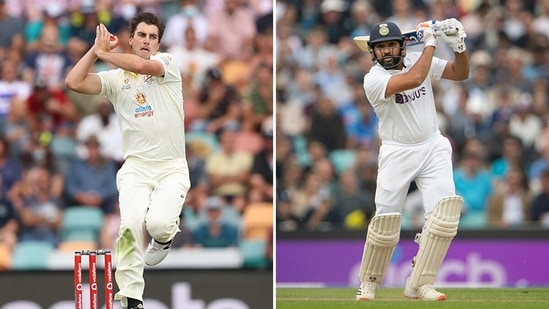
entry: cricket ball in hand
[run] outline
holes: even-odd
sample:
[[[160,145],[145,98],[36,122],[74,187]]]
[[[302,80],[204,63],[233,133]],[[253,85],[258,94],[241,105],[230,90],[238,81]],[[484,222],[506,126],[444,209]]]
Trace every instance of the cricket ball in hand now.
[[[114,35],[111,34],[109,40],[110,38],[111,44],[111,49],[117,48],[119,46],[119,42],[118,38]],[[111,43],[114,42],[114,45]]]

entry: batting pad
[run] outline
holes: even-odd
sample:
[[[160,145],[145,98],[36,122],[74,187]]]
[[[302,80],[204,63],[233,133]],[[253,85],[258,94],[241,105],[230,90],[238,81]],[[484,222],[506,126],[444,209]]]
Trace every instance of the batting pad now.
[[[401,225],[401,213],[388,213],[374,216],[369,225],[360,269],[359,276],[361,282],[373,282],[381,284],[390,260],[396,245],[399,241]]]
[[[436,276],[445,257],[451,242],[457,233],[458,225],[463,202],[463,197],[457,196],[447,196],[437,203],[433,212],[426,222],[423,232],[420,236],[418,253],[413,261],[414,265],[408,283],[409,287],[413,288],[417,288],[425,284],[434,284]]]

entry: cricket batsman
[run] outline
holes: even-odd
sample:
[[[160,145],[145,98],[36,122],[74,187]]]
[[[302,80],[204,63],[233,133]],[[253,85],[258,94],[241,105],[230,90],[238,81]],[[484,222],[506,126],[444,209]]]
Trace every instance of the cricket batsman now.
[[[422,197],[426,222],[415,240],[419,245],[419,249],[413,261],[413,269],[407,280],[403,295],[408,298],[435,301],[446,300],[446,295],[435,290],[434,281],[451,242],[456,234],[463,201],[462,197],[456,195],[453,179],[452,149],[449,141],[439,130],[431,79],[446,79],[456,81],[466,80],[469,74],[469,62],[464,41],[466,34],[461,23],[454,18],[441,21],[427,21],[419,24],[416,29],[418,41],[424,44],[423,52],[407,52],[402,33],[398,26],[391,22],[378,23],[373,27],[367,44],[356,44],[369,53],[374,65],[364,78],[365,93],[379,118],[378,131],[382,142],[379,152],[377,186],[375,195],[376,213],[368,228],[359,275],[361,283],[355,300],[374,300],[376,291],[382,282],[388,265],[400,235],[402,211],[410,183],[414,180]],[[455,56],[453,61],[441,59],[434,56],[439,37],[453,49]]]

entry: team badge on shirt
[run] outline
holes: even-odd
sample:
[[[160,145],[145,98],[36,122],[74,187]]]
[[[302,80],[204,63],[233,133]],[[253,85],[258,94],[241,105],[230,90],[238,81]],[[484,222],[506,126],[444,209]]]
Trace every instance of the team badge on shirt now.
[[[146,103],[147,99],[145,94],[140,92],[135,95],[135,100],[138,104],[142,105]]]

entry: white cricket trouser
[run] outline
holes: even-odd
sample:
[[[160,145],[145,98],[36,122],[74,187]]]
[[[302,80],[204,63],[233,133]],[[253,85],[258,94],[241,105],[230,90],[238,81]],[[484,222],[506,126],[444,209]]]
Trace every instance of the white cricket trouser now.
[[[443,198],[456,193],[453,178],[452,150],[449,140],[439,133],[422,143],[410,145],[391,142],[384,142],[380,148],[378,165],[377,186],[375,195],[376,215],[397,212],[402,213],[404,204],[411,181],[415,180],[422,197],[425,217],[429,216],[438,202]]]
[[[115,278],[120,290],[115,296],[115,300],[121,300],[124,305],[127,297],[142,300],[144,289],[144,227],[151,237],[161,242],[166,242],[170,240],[180,231],[179,226],[180,216],[186,195],[190,187],[189,170],[185,159],[166,162],[146,162],[133,158],[128,158],[117,174],[117,184],[119,191],[120,217],[121,215],[119,234],[116,245],[116,269]]]

